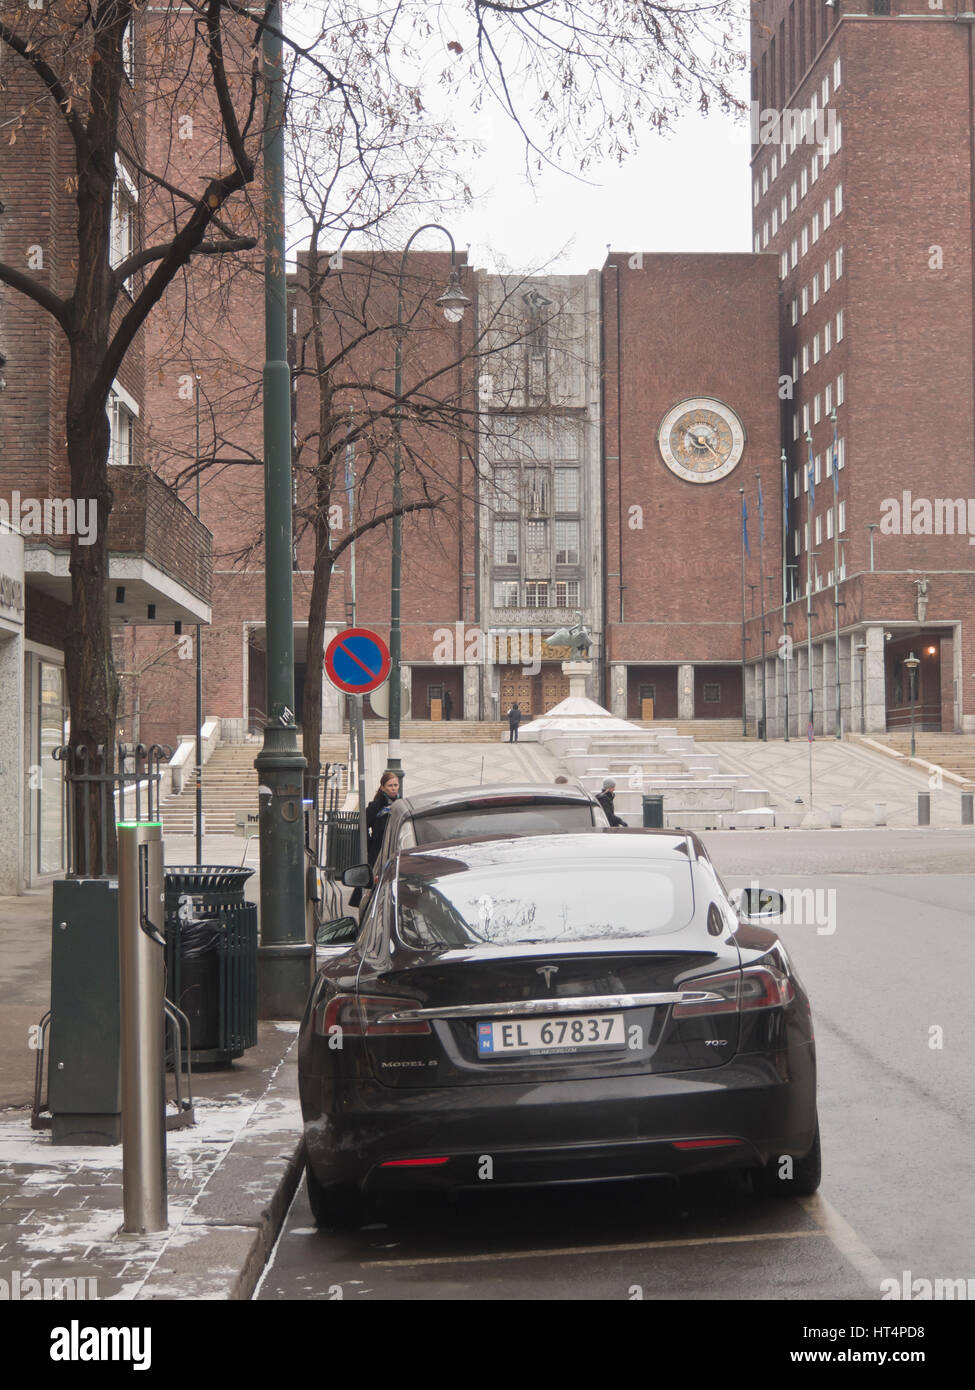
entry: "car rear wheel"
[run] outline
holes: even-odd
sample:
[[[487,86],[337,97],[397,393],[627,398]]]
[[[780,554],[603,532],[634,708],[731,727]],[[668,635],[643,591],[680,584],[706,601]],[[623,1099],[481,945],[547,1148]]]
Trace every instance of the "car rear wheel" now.
[[[782,1157],[774,1156],[763,1168],[756,1171],[753,1176],[754,1190],[764,1196],[792,1197],[810,1195],[818,1189],[821,1179],[821,1151],[818,1119],[812,1147],[806,1155],[786,1165]]]
[[[319,1182],[310,1165],[306,1164],[306,1186],[309,1202],[316,1225],[337,1228],[346,1228],[360,1224],[374,1214],[375,1200],[366,1196],[356,1187],[349,1184],[326,1186]]]

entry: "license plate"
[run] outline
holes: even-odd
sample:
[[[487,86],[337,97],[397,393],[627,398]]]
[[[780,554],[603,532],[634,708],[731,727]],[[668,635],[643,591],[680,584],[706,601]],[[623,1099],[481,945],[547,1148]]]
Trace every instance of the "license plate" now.
[[[625,1043],[624,1017],[622,1013],[525,1018],[508,1022],[490,1021],[477,1023],[477,1051],[480,1058],[521,1053],[536,1054],[577,1052],[605,1047],[622,1047]]]

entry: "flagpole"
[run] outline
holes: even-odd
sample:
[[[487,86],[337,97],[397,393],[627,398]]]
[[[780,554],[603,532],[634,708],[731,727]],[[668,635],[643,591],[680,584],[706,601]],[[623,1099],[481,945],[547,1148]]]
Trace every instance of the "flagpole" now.
[[[760,596],[761,632],[760,637],[761,663],[762,721],[762,741],[768,741],[767,722],[766,647],[765,643],[766,629],[765,577],[764,570],[764,512],[760,472],[756,471],[756,478],[758,483]]]
[[[746,673],[745,600],[745,531],[744,508],[744,486],[739,489],[741,501],[740,509],[741,515],[741,675],[742,697],[742,737],[747,737]]]
[[[839,552],[838,501],[837,413],[834,406],[831,413],[834,429],[832,464],[834,499],[833,504],[834,573],[835,669],[835,688],[836,708],[835,721],[836,729],[835,736],[837,740],[843,740],[842,717],[840,656]]]
[[[788,629],[791,625],[787,621],[788,531],[788,479],[786,450],[782,449],[781,456],[783,497],[782,518],[782,631],[783,637],[789,636]],[[787,641],[783,644],[784,656],[784,741],[790,741],[790,706],[791,642]]]

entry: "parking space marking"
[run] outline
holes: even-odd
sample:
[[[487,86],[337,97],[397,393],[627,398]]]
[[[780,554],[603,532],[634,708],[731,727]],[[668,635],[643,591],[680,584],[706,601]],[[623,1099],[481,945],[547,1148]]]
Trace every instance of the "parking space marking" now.
[[[522,1259],[603,1254],[714,1245],[808,1238],[830,1238],[829,1232],[818,1226],[813,1229],[728,1236],[707,1237],[576,1247],[547,1248],[524,1251],[502,1251],[469,1255],[451,1255],[410,1259],[373,1260],[360,1262],[360,1268],[402,1268],[444,1264],[505,1261]]]
[[[820,1230],[857,1271],[867,1284],[875,1288],[879,1297],[882,1281],[891,1277],[890,1272],[859,1235],[820,1192],[810,1196],[797,1199],[800,1205],[817,1224]]]

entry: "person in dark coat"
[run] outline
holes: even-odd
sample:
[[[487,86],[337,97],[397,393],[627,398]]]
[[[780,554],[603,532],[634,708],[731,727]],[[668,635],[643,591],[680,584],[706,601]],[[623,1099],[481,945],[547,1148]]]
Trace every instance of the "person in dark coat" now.
[[[374,868],[380,852],[387,824],[389,809],[398,797],[400,785],[398,773],[386,770],[382,775],[377,792],[366,808],[367,840],[367,856],[369,867]],[[354,888],[349,905],[353,907],[359,906],[362,895],[362,888]]]
[[[521,712],[518,703],[515,701],[509,710],[507,715],[509,726],[509,742],[518,742],[518,728],[521,721]]]
[[[615,780],[609,779],[604,781],[602,791],[595,797],[606,813],[611,827],[620,826],[625,826],[626,822],[615,814]]]
[[[452,713],[452,696],[449,690],[444,691],[443,706],[443,711],[444,719],[450,721]]]

